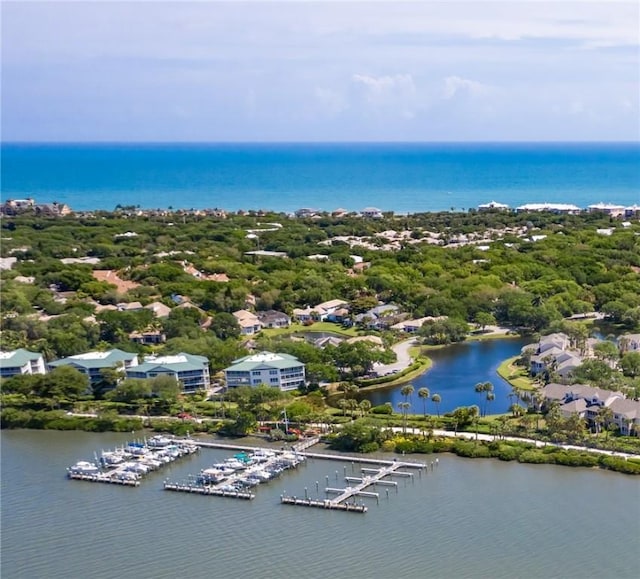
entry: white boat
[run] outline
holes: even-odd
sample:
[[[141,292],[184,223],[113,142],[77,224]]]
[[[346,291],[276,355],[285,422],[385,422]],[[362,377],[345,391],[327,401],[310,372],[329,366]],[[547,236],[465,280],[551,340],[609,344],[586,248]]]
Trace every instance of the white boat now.
[[[130,462],[124,464],[125,471],[131,472],[139,474],[147,474],[151,470],[150,467],[142,463],[136,462]]]
[[[172,444],[175,442],[174,439],[170,438],[160,435],[155,435],[148,440],[147,443],[148,446],[154,448],[163,448]]]
[[[245,469],[247,465],[243,462],[239,460],[234,458],[230,458],[225,461],[225,463],[228,467],[233,469],[234,470],[243,470]]]
[[[95,464],[85,461],[80,461],[75,464],[67,469],[69,474],[90,475],[96,475],[100,474],[100,470]]]

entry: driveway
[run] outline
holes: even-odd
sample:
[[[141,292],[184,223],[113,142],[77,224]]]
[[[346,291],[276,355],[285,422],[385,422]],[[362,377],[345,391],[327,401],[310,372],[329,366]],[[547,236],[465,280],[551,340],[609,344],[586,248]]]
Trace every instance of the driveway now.
[[[409,348],[417,344],[416,339],[412,337],[396,344],[391,348],[395,353],[397,358],[396,362],[389,364],[383,364],[377,363],[372,367],[378,376],[383,376],[399,372],[410,366],[413,360],[409,353]]]

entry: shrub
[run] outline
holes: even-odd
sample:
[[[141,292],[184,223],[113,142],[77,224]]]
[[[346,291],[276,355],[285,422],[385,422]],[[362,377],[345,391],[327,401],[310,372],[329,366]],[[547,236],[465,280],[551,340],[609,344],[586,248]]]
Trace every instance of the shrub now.
[[[381,415],[391,415],[393,412],[393,408],[389,405],[386,404],[382,405],[376,406],[371,409],[371,413]]]

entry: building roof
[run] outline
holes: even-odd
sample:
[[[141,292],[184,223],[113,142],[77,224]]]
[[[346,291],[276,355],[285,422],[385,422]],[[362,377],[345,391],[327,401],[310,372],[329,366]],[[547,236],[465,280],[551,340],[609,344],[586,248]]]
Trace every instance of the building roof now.
[[[273,353],[265,351],[247,356],[234,361],[232,365],[225,370],[228,371],[247,371],[272,368],[283,369],[304,365],[297,358],[291,355],[282,353]]]
[[[70,364],[88,369],[93,368],[103,368],[113,366],[119,362],[123,362],[130,361],[137,357],[136,353],[125,352],[118,349],[112,349],[112,350],[100,352],[96,351],[79,354],[60,359],[52,362],[48,365],[55,367]]]
[[[0,351],[0,368],[6,368],[21,367],[30,362],[38,359],[42,357],[42,353],[31,352],[25,349],[20,348],[13,351]]]
[[[166,372],[181,372],[193,370],[200,370],[208,367],[208,360],[205,356],[201,356],[184,353],[180,353],[176,355],[158,356],[148,356],[144,358],[144,362],[130,370],[131,373],[148,373],[153,371]]]

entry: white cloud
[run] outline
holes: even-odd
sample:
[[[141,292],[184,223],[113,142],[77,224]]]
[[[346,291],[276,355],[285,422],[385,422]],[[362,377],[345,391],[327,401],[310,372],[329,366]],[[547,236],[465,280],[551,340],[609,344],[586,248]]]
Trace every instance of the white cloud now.
[[[443,98],[447,100],[456,97],[456,95],[469,95],[473,97],[486,95],[489,91],[489,87],[477,81],[472,80],[459,77],[460,76],[449,76],[444,79]]]
[[[415,115],[417,102],[417,92],[412,75],[408,74],[402,74],[379,76],[374,76],[362,74],[353,74],[352,80],[356,87],[360,89],[362,97],[369,110],[380,113],[381,112],[404,118],[411,118]]]

